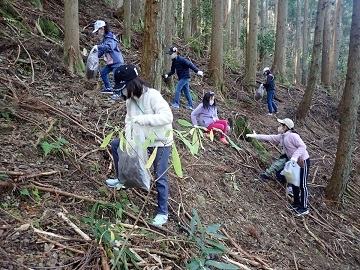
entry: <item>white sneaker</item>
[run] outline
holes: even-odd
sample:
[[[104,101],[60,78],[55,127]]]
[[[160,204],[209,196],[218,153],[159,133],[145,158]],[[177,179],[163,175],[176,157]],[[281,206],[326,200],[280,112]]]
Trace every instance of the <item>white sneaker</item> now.
[[[117,185],[121,183],[119,180],[120,179],[108,179],[105,181],[107,185],[111,187],[115,187]]]
[[[168,219],[168,215],[161,214],[157,214],[155,218],[153,220],[152,224],[155,226],[159,226],[159,227],[166,223]]]

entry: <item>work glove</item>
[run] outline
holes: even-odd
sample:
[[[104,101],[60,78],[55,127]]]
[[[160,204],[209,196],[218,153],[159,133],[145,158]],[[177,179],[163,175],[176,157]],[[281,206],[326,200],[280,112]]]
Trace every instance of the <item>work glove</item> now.
[[[196,73],[198,74],[196,75],[203,76],[203,71],[200,71],[200,70]]]
[[[140,115],[136,115],[138,116],[134,116],[132,119],[132,123],[135,124],[142,125],[142,116]]]
[[[94,45],[96,46],[93,46],[92,50],[93,52],[97,52],[98,50],[98,45]]]
[[[293,156],[290,160],[292,166],[296,166],[294,165],[296,164],[298,159],[294,157]]]
[[[248,138],[255,138],[256,135],[255,130],[253,134],[246,134],[245,137]]]
[[[165,79],[168,78],[168,74],[165,74],[164,77]]]

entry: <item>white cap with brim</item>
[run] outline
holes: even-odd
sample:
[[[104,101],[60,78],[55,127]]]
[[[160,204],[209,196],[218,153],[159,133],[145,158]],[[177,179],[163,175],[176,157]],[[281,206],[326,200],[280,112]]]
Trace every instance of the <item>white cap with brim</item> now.
[[[94,24],[94,28],[93,33],[97,32],[99,29],[100,28],[106,26],[106,25],[105,21],[101,20],[97,20]]]
[[[286,126],[290,129],[292,129],[294,126],[294,124],[292,120],[288,118],[284,118],[286,119],[277,119],[278,122],[285,125]]]

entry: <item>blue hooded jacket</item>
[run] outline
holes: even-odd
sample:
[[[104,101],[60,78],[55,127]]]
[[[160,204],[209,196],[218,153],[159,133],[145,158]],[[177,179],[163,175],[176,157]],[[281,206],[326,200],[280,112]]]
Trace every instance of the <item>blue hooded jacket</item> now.
[[[179,54],[176,58],[172,59],[172,61],[171,70],[166,74],[169,76],[173,75],[175,73],[175,69],[179,79],[190,78],[190,68],[196,73],[200,70],[190,61],[184,57],[180,55]]]
[[[99,58],[105,54],[106,59],[107,63],[111,68],[115,68],[120,66],[124,64],[124,61],[118,45],[119,41],[117,40],[115,35],[111,32],[110,32],[104,36],[100,45],[98,45],[98,56]]]

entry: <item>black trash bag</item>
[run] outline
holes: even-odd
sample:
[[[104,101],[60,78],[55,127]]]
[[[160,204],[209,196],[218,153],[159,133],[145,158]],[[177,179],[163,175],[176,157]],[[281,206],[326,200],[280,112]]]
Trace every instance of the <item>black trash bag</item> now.
[[[148,170],[144,167],[148,160],[148,156],[147,149],[143,150],[141,145],[137,142],[127,142],[127,144],[123,146],[123,150],[119,147],[117,151],[119,158],[118,167],[119,179],[123,185],[127,188],[138,188],[136,187],[144,188],[148,191],[150,190],[151,176]]]

